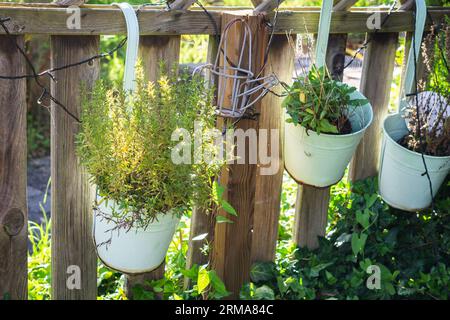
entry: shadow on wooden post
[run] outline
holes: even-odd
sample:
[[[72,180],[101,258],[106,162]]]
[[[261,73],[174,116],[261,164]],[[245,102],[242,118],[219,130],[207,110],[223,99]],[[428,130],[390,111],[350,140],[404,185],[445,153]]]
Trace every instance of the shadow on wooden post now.
[[[92,208],[93,192],[87,174],[80,165],[75,150],[75,136],[78,130],[79,124],[52,101],[51,116],[51,156],[52,244],[52,299],[59,300],[95,300],[97,296],[97,286],[96,282],[97,268],[97,258],[92,238],[93,206]],[[92,87],[99,74],[99,60],[76,67],[55,72],[55,78],[59,81],[51,83],[51,93],[59,101],[73,114],[79,118],[81,111],[81,86],[85,84],[88,89]],[[67,65],[97,54],[99,47],[99,36],[51,36],[51,67]],[[80,276],[80,288],[76,285]]]
[[[275,252],[278,234],[278,225],[280,210],[280,205],[284,167],[283,155],[284,125],[284,114],[285,110],[281,107],[282,98],[270,93],[261,101],[261,114],[259,120],[259,130],[263,129],[267,130],[267,139],[265,147],[259,144],[258,148],[267,148],[258,152],[266,152],[272,161],[269,165],[259,164],[256,179],[255,204],[253,222],[252,247],[252,263],[258,261],[273,261],[275,257]],[[295,42],[296,35],[292,36],[290,42],[287,35],[274,35],[269,52],[268,60],[265,71],[267,75],[272,73],[276,74],[280,81],[291,82],[294,67],[295,49],[290,46]],[[278,147],[272,146],[271,139],[274,132],[270,130],[275,130],[278,134]],[[268,170],[271,165],[274,170],[273,174],[261,175],[261,168]],[[280,85],[273,89],[276,93],[280,94],[284,91],[281,85]]]
[[[369,35],[372,39],[367,49],[364,57],[361,81],[360,90],[371,103],[374,115],[372,125],[367,129],[363,138],[358,146],[350,166],[349,177],[351,181],[356,181],[377,175],[383,121],[388,112],[388,108],[395,61],[395,57],[398,40],[398,33],[376,33],[378,34]]]

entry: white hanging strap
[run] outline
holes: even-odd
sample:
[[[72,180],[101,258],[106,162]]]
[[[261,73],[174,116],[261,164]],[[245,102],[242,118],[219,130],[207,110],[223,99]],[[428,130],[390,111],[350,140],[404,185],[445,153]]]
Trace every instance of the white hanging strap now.
[[[425,0],[416,0],[416,13],[415,11],[416,17],[415,32],[413,36],[415,38],[411,42],[411,48],[409,52],[405,75],[404,88],[403,92],[405,96],[408,94],[414,93],[416,91],[414,83],[415,73],[416,72],[415,68],[414,57],[413,44],[415,44],[415,54],[417,61],[420,57],[420,51],[422,39],[426,21],[427,13],[427,9],[426,5]]]
[[[316,45],[315,64],[318,68],[322,67],[326,65],[326,55],[328,43],[331,21],[333,6],[333,0],[323,0],[321,9],[319,25],[317,40]]]
[[[126,21],[127,31],[127,44],[124,75],[123,82],[123,87],[124,91],[131,92],[135,90],[136,84],[135,80],[136,76],[135,69],[138,53],[139,41],[139,26],[137,17],[135,12],[132,6],[128,3],[122,2],[124,3],[112,3],[121,9],[124,15]]]

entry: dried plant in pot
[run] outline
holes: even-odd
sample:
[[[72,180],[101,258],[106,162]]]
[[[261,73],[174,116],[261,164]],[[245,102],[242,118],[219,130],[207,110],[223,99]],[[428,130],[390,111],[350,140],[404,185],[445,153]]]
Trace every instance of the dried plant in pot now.
[[[144,82],[142,72],[137,71],[136,89],[130,93],[117,86],[109,86],[100,80],[93,90],[84,97],[80,131],[78,137],[78,155],[98,189],[94,223],[94,239],[99,257],[109,266],[126,273],[139,273],[151,271],[159,266],[163,261],[181,215],[187,212],[194,205],[209,209],[214,202],[213,185],[214,177],[218,174],[224,162],[217,156],[207,160],[200,156],[194,161],[194,138],[195,123],[201,123],[202,132],[215,128],[215,117],[211,90],[207,89],[203,80],[199,75],[192,78],[162,75],[158,82]],[[218,148],[213,139],[205,138],[201,139],[201,150],[214,153]],[[177,138],[179,132],[184,133],[182,140]],[[180,153],[180,146],[187,154]],[[183,159],[176,158],[181,154]]]
[[[373,114],[371,106],[365,97],[353,87],[332,79],[325,67],[317,68],[314,64],[310,71],[304,76],[297,77],[292,85],[286,88],[287,97],[283,100],[283,105],[286,109],[285,140],[285,168],[297,182],[318,187],[326,187],[334,184],[341,179],[350,160],[365,131],[372,122]]]
[[[405,74],[404,87],[405,97],[401,100],[398,113],[389,116],[384,120],[383,129],[383,141],[380,158],[379,181],[379,192],[382,197],[389,205],[402,210],[414,212],[429,207],[450,170],[450,87],[449,83],[450,73],[444,57],[449,55],[450,47],[445,50],[440,47],[440,42],[450,43],[450,34],[447,28],[445,33],[433,33],[437,30],[432,28],[432,33],[427,37],[422,45],[422,38],[427,16],[425,0],[416,0],[416,30],[413,36]],[[422,85],[427,91],[421,92],[417,72],[417,61],[423,59],[429,79]],[[421,53],[421,46],[426,49]],[[432,46],[437,50],[429,50]]]
[[[384,200],[391,206],[408,211],[416,211],[429,207],[434,197],[450,171],[450,105],[445,97],[435,92],[426,91],[418,94],[417,98],[411,97],[403,101],[404,108],[402,113],[390,115],[384,121],[383,130],[384,136],[380,161],[379,183],[380,193]]]

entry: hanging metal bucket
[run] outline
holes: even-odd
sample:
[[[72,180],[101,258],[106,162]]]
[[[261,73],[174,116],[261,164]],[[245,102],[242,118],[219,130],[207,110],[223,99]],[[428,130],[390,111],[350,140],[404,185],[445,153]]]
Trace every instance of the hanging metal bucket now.
[[[409,132],[404,119],[401,114],[395,114],[387,117],[384,122],[383,127],[383,142],[381,151],[379,181],[379,192],[385,202],[396,208],[408,211],[415,211],[430,207],[432,200],[428,178],[424,174],[425,170],[421,154],[410,150],[402,146],[397,142]],[[450,156],[444,157],[437,157],[425,155],[424,157],[426,162],[431,182],[434,197],[450,171]]]
[[[379,192],[381,196],[390,206],[407,211],[417,211],[429,207],[443,182],[450,171],[450,156],[440,157],[425,155],[409,150],[397,142],[410,132],[407,126],[408,114],[404,114],[406,108],[409,104],[407,98],[403,97],[399,104],[400,112],[389,116],[384,120],[383,129],[383,141],[380,158],[379,183]],[[405,96],[416,92],[415,77],[416,70],[414,60],[418,60],[420,56],[420,50],[427,13],[425,0],[416,0],[416,24],[414,38],[411,42],[412,46],[408,58],[404,84],[405,88],[404,92]],[[418,109],[422,109],[425,105],[432,106],[441,103],[446,103],[444,98],[435,93],[429,92],[422,92],[417,95]],[[424,114],[423,123],[432,124],[436,119],[436,114],[434,110],[428,115]],[[426,174],[428,170],[429,180]],[[426,164],[425,169],[424,160]]]
[[[176,216],[170,213],[158,215],[155,221],[149,224],[146,229],[131,228],[129,231],[123,228],[115,229],[116,224],[105,219],[104,216],[112,216],[113,210],[116,212],[120,210],[117,204],[113,201],[103,201],[99,206],[95,214],[93,235],[98,256],[104,264],[113,269],[129,274],[137,274],[151,271],[159,267],[164,260],[168,249],[180,219]]]
[[[318,187],[326,187],[334,184],[341,180],[350,161],[365,131],[371,125],[373,118],[373,112],[370,103],[357,108],[348,116],[352,126],[353,133],[343,135],[319,134],[311,130],[307,131],[305,127],[291,123],[285,123],[285,168],[294,180],[301,183]],[[356,91],[350,96],[354,99],[367,99],[359,92]]]
[[[132,274],[142,273],[151,271],[159,267],[164,260],[169,246],[179,221],[179,218],[170,213],[158,215],[153,223],[150,223],[145,230],[136,228],[127,229],[118,227],[111,219],[114,210],[116,212],[120,210],[117,204],[113,201],[99,201],[100,205],[94,212],[94,218],[93,239],[99,258],[108,266],[114,269],[125,273]],[[132,92],[136,86],[135,77],[136,77],[135,70],[139,41],[139,28],[137,18],[134,9],[127,3],[114,4],[119,6],[125,17],[127,28],[127,48],[123,83],[123,87],[126,92]]]

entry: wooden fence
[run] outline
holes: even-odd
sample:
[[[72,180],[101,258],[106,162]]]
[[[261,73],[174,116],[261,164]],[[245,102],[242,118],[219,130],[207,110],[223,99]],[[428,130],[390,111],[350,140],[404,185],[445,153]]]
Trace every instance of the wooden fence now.
[[[52,299],[95,299],[97,294],[96,283],[97,259],[91,237],[92,211],[92,191],[83,168],[79,164],[74,148],[74,137],[77,131],[77,123],[53,103],[51,108],[52,246]],[[277,236],[283,171],[283,157],[280,153],[280,169],[274,176],[259,175],[259,165],[234,164],[220,179],[227,184],[226,198],[239,213],[238,217],[230,216],[233,224],[213,224],[213,218],[195,210],[192,219],[191,237],[207,232],[212,245],[211,259],[213,267],[223,279],[232,297],[237,297],[242,283],[249,279],[249,269],[253,261],[269,261],[274,259]],[[26,119],[26,80],[0,80],[0,298],[27,299],[27,227],[26,172],[27,168]],[[387,111],[399,33],[413,31],[413,16],[410,11],[400,10],[392,13],[389,19],[378,33],[367,27],[367,19],[378,11],[382,20],[388,13],[386,9],[354,8],[348,11],[355,1],[342,0],[337,2],[332,18],[327,63],[335,78],[342,78],[347,33],[362,33],[372,39],[364,55],[361,91],[371,101],[374,111],[374,121],[358,148],[350,167],[350,179],[357,180],[376,175],[380,133],[380,123]],[[13,35],[9,37],[0,29],[0,75],[23,75],[28,67],[13,42],[23,46],[26,34],[50,34],[52,67],[74,63],[99,53],[99,35],[125,34],[125,23],[119,8],[103,5],[88,5],[81,8],[81,29],[68,29],[66,23],[69,15],[65,9],[53,5],[0,3],[0,18],[11,18],[6,24]],[[258,9],[208,7],[209,15],[198,8],[186,10],[193,1],[177,0],[175,8],[167,10],[161,7],[144,8],[138,16],[142,35],[140,51],[147,79],[154,80],[158,75],[158,62],[162,57],[167,63],[178,62],[180,53],[180,34],[210,34],[208,57],[210,61],[218,51],[214,23],[222,30],[228,20],[238,16],[247,16],[257,42],[253,62],[256,69],[267,46],[267,28],[262,28],[261,20],[273,18],[274,0],[251,0]],[[279,11],[272,44],[268,53],[269,62],[265,72],[274,72],[281,80],[290,81],[293,70],[293,54],[286,33],[293,39],[298,34],[317,32],[320,8],[286,8]],[[299,186],[293,239],[299,246],[317,247],[317,235],[324,235],[327,219],[329,188],[322,189],[306,186]],[[54,72],[57,82],[52,81],[51,94],[76,115],[80,113],[80,82],[92,85],[99,76],[100,65],[98,61]],[[260,115],[256,120],[241,120],[238,128],[283,129],[281,99],[273,95],[268,95],[255,107]],[[82,278],[80,290],[69,290],[66,285],[69,265],[80,266]],[[207,258],[199,253],[200,242],[189,241],[188,265],[207,262]],[[128,288],[147,279],[157,279],[164,276],[164,265],[153,272],[128,278]],[[441,21],[450,10],[442,8],[430,8],[429,13],[435,22]],[[237,41],[230,46],[239,46]]]

